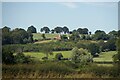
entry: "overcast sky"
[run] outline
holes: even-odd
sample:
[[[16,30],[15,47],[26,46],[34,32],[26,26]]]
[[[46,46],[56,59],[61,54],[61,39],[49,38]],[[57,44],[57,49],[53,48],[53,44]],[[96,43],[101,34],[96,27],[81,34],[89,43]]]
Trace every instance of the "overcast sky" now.
[[[91,31],[93,32],[97,30],[103,30],[107,32],[114,30],[118,30],[118,3],[116,2],[73,2],[52,2],[3,2],[2,5],[2,26],[7,26],[13,29],[18,27],[21,28],[27,29],[30,25],[34,25],[37,29],[38,32],[40,32],[40,28],[47,26],[51,29],[55,28],[57,26],[62,26],[60,27],[66,26],[71,30],[79,28],[87,28]]]

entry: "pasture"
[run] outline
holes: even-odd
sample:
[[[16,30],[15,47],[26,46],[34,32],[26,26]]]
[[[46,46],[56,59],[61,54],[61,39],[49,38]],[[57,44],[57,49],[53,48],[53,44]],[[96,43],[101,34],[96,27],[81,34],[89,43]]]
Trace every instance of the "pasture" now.
[[[45,53],[39,52],[25,52],[23,53],[27,56],[31,56],[33,59],[37,60],[40,60],[47,55],[43,54]],[[53,55],[49,55],[49,59],[52,59],[56,57],[54,56],[58,53],[62,53],[63,57],[66,58],[70,58],[71,56],[71,51],[55,51],[54,50]]]
[[[96,62],[113,62],[113,60],[112,56],[118,52],[114,51],[110,51],[108,52],[101,52],[99,56],[100,57],[97,57],[93,58],[93,61]],[[27,56],[29,56],[33,57],[33,59],[41,60],[42,58],[46,56],[44,53],[38,52],[25,52],[23,53]],[[62,53],[63,57],[66,58],[70,58],[72,55],[71,56],[72,52],[70,51],[55,51],[54,50],[53,55],[49,55],[49,59],[52,59],[56,57],[54,56],[58,53]]]
[[[40,40],[38,39],[43,39],[41,35],[43,34],[39,33],[33,33],[33,37],[34,41],[35,39]],[[49,34],[47,33],[44,35],[48,38],[54,38],[60,34]]]
[[[100,53],[99,57],[94,58],[92,59],[96,62],[113,62],[113,58],[112,58],[114,54],[118,54],[117,53],[116,51],[110,51],[108,52],[104,52]]]

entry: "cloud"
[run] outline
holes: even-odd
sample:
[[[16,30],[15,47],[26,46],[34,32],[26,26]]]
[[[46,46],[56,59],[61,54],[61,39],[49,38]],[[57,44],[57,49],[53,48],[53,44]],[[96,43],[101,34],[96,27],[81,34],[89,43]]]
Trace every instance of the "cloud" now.
[[[77,8],[77,5],[75,3],[71,2],[66,2],[62,3],[59,3],[67,7],[72,8]]]

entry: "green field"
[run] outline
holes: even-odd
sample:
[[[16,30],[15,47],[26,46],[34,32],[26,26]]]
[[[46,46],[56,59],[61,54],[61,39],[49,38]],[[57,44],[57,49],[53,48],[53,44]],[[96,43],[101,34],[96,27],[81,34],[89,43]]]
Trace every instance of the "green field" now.
[[[94,58],[93,60],[96,62],[113,62],[113,60],[112,56],[118,52],[114,51],[110,51],[108,52],[102,52],[99,57]]]
[[[104,52],[100,53],[100,56],[92,59],[94,60],[92,61],[97,62],[113,62],[113,60],[112,56],[118,52],[114,51],[110,51],[108,52]],[[46,55],[40,52],[24,52],[25,55],[28,55],[34,58],[35,59],[40,60],[44,57],[46,56]],[[63,57],[66,58],[70,58],[72,53],[71,51],[56,51],[52,53],[54,54],[53,55],[49,55],[49,59],[52,59],[56,57],[54,56],[58,53],[62,53]]]
[[[41,33],[33,33],[33,37],[34,41],[35,39],[39,40],[37,39],[42,39]],[[48,38],[53,38],[59,35],[60,34],[53,34],[45,33],[45,36]]]
[[[32,59],[40,60],[47,55],[43,54],[45,53],[37,52],[25,52],[23,53],[27,56],[30,56],[34,58]],[[52,59],[56,57],[54,56],[58,53],[62,53],[63,57],[66,58],[70,58],[71,56],[71,51],[56,51],[52,53],[54,54],[53,55],[49,55],[49,59]]]

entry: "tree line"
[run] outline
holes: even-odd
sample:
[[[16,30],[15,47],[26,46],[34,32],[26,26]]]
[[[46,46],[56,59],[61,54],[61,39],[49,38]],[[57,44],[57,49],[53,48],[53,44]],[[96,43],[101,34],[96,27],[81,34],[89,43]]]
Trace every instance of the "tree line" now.
[[[82,30],[82,28],[78,28],[77,30],[70,31],[68,27],[64,26],[65,27],[57,27],[59,26],[55,27],[55,28],[50,30],[49,27],[44,27],[40,29],[40,32],[48,33],[52,32],[50,33],[62,33],[66,34],[67,33],[72,34],[72,32],[78,31],[80,35],[81,34],[88,34],[89,32],[88,33],[89,30],[87,28],[83,28]],[[91,33],[92,32],[90,32],[90,33]]]
[[[120,29],[119,31],[114,31],[116,30],[111,31],[107,34],[106,35],[105,31],[100,30],[96,30],[94,34],[91,35],[92,31],[91,33],[87,28],[81,28],[75,29],[72,31],[70,31],[68,27],[64,26],[65,27],[55,27],[55,28],[51,30],[47,27],[44,27],[40,29],[40,31],[46,33],[51,33],[49,32],[54,33],[60,33],[67,34],[65,33],[69,34],[73,34],[70,36],[70,40],[77,41],[81,39],[82,40],[105,40],[114,39],[118,37],[120,33]],[[8,27],[6,26],[2,28],[2,42],[3,46],[5,44],[19,44],[32,43],[33,41],[33,37],[32,33],[37,33],[37,29],[32,25],[29,27],[28,27],[27,31],[21,28],[17,28],[12,30]],[[67,39],[66,36],[67,35],[61,35],[61,39]]]

